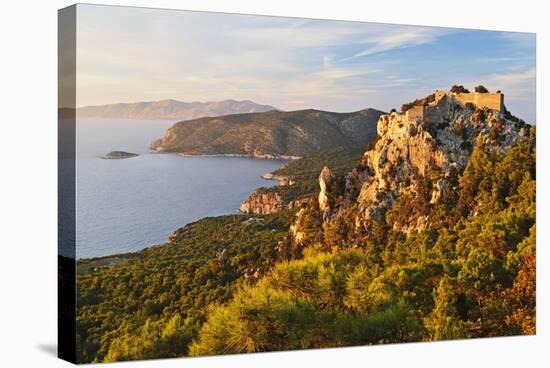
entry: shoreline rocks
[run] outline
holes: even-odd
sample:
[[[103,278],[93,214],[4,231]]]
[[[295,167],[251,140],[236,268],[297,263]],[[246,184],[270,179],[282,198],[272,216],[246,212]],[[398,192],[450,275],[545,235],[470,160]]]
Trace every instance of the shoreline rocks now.
[[[278,212],[284,209],[290,209],[300,207],[302,204],[307,202],[310,198],[304,198],[286,202],[283,198],[280,192],[263,188],[259,188],[252,193],[241,205],[239,209],[240,213],[265,215]]]
[[[271,173],[266,173],[261,176],[262,179],[269,180],[277,180],[279,186],[291,186],[295,184],[295,180],[287,176],[281,175],[274,175],[274,174],[270,172]]]
[[[264,192],[262,191],[256,190],[242,203],[239,209],[241,213],[250,214],[260,214],[262,215],[277,212],[283,209],[283,200],[281,194],[276,192],[268,191]]]

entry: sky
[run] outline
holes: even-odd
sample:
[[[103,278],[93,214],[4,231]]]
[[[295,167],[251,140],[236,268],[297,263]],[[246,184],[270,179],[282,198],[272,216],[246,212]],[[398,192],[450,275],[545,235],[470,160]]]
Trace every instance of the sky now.
[[[448,89],[454,84],[461,84],[470,89],[481,83],[491,91],[500,90],[504,93],[506,106],[514,115],[535,124],[535,79],[536,75],[535,34],[326,20],[321,20],[92,5],[77,5],[77,106],[172,99],[188,101],[250,100],[285,110],[312,108],[330,111],[345,112],[371,107],[386,111],[439,89]]]

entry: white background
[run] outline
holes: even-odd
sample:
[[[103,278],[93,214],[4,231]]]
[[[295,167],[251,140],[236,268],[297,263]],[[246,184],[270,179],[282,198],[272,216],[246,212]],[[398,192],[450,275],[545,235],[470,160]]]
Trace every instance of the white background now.
[[[54,0],[28,1],[6,0],[0,9],[0,130],[0,367],[62,367],[70,364],[56,359],[56,273],[57,179],[56,175],[57,33],[57,9],[72,4],[68,1]],[[550,37],[548,11],[544,9],[545,1],[472,1],[466,0],[352,1],[258,0],[169,0],[147,1],[107,1],[111,4],[335,19],[533,32],[537,33],[537,70],[538,202],[537,235],[538,253],[537,280],[538,308],[536,337],[503,338],[437,343],[427,343],[218,357],[121,363],[128,367],[308,367],[375,366],[394,367],[400,365],[411,367],[550,367],[550,340],[548,283],[550,262],[548,250],[549,208],[549,157],[550,141],[548,116],[548,81]]]

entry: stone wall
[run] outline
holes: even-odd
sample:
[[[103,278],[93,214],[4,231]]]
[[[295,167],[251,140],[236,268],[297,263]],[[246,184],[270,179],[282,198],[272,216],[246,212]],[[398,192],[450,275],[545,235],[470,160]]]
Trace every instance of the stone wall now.
[[[474,102],[477,106],[482,107],[487,107],[499,111],[503,111],[504,101],[504,95],[501,93],[476,93],[474,98],[475,102]]]
[[[427,120],[437,121],[441,115],[438,107],[439,102],[446,96],[451,98],[463,105],[471,103],[480,108],[487,108],[502,112],[504,105],[504,95],[501,93],[460,93],[456,94],[448,91],[441,91],[437,90],[435,93],[435,100],[426,106],[414,106],[412,107],[404,113],[405,121],[413,122],[418,120],[422,121]]]
[[[423,120],[424,118],[424,106],[414,106],[405,112],[405,120],[408,121],[412,121]]]
[[[501,93],[479,93],[475,92],[471,93],[461,93],[455,94],[450,92],[444,91],[435,91],[435,103],[439,102],[446,95],[454,97],[457,100],[464,105],[470,102],[480,108],[488,108],[499,111],[503,111],[504,101],[504,95]]]

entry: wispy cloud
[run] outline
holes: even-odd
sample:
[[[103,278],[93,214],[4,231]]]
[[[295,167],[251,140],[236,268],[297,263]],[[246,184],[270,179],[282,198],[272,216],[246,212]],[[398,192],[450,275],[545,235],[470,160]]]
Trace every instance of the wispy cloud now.
[[[513,71],[509,71],[501,73],[496,73],[472,80],[466,81],[465,86],[472,87],[479,84],[486,86],[489,90],[494,91],[499,90],[503,92],[505,97],[505,104],[510,111],[515,115],[520,117],[532,123],[536,121],[536,67],[529,67],[522,70]]]
[[[534,48],[536,43],[536,37],[534,33],[512,32],[500,32],[500,38],[503,40],[512,44],[516,47],[527,48]]]
[[[526,83],[530,84],[535,82],[536,74],[536,68],[530,68],[530,69],[523,71],[515,73],[509,73],[493,75],[489,79],[492,83],[499,84],[499,83],[506,86],[514,86],[521,85]]]
[[[389,51],[389,50],[415,46],[434,42],[437,38],[449,33],[451,31],[437,28],[415,27],[403,26],[405,27],[398,27],[388,32],[375,36],[367,42],[371,45],[361,51],[353,55],[355,57],[362,57],[372,55],[378,53]]]
[[[535,116],[529,101],[534,95],[534,36],[523,34],[352,22],[329,21],[131,8],[104,7],[92,5],[79,5],[77,62],[78,72],[78,105],[84,105],[174,98],[187,101],[207,101],[227,99],[248,99],[286,109],[316,108],[337,111],[349,111],[367,107],[374,107],[386,110],[430,92],[436,87],[471,81],[475,84],[484,83],[504,91],[510,104],[527,115]]]

